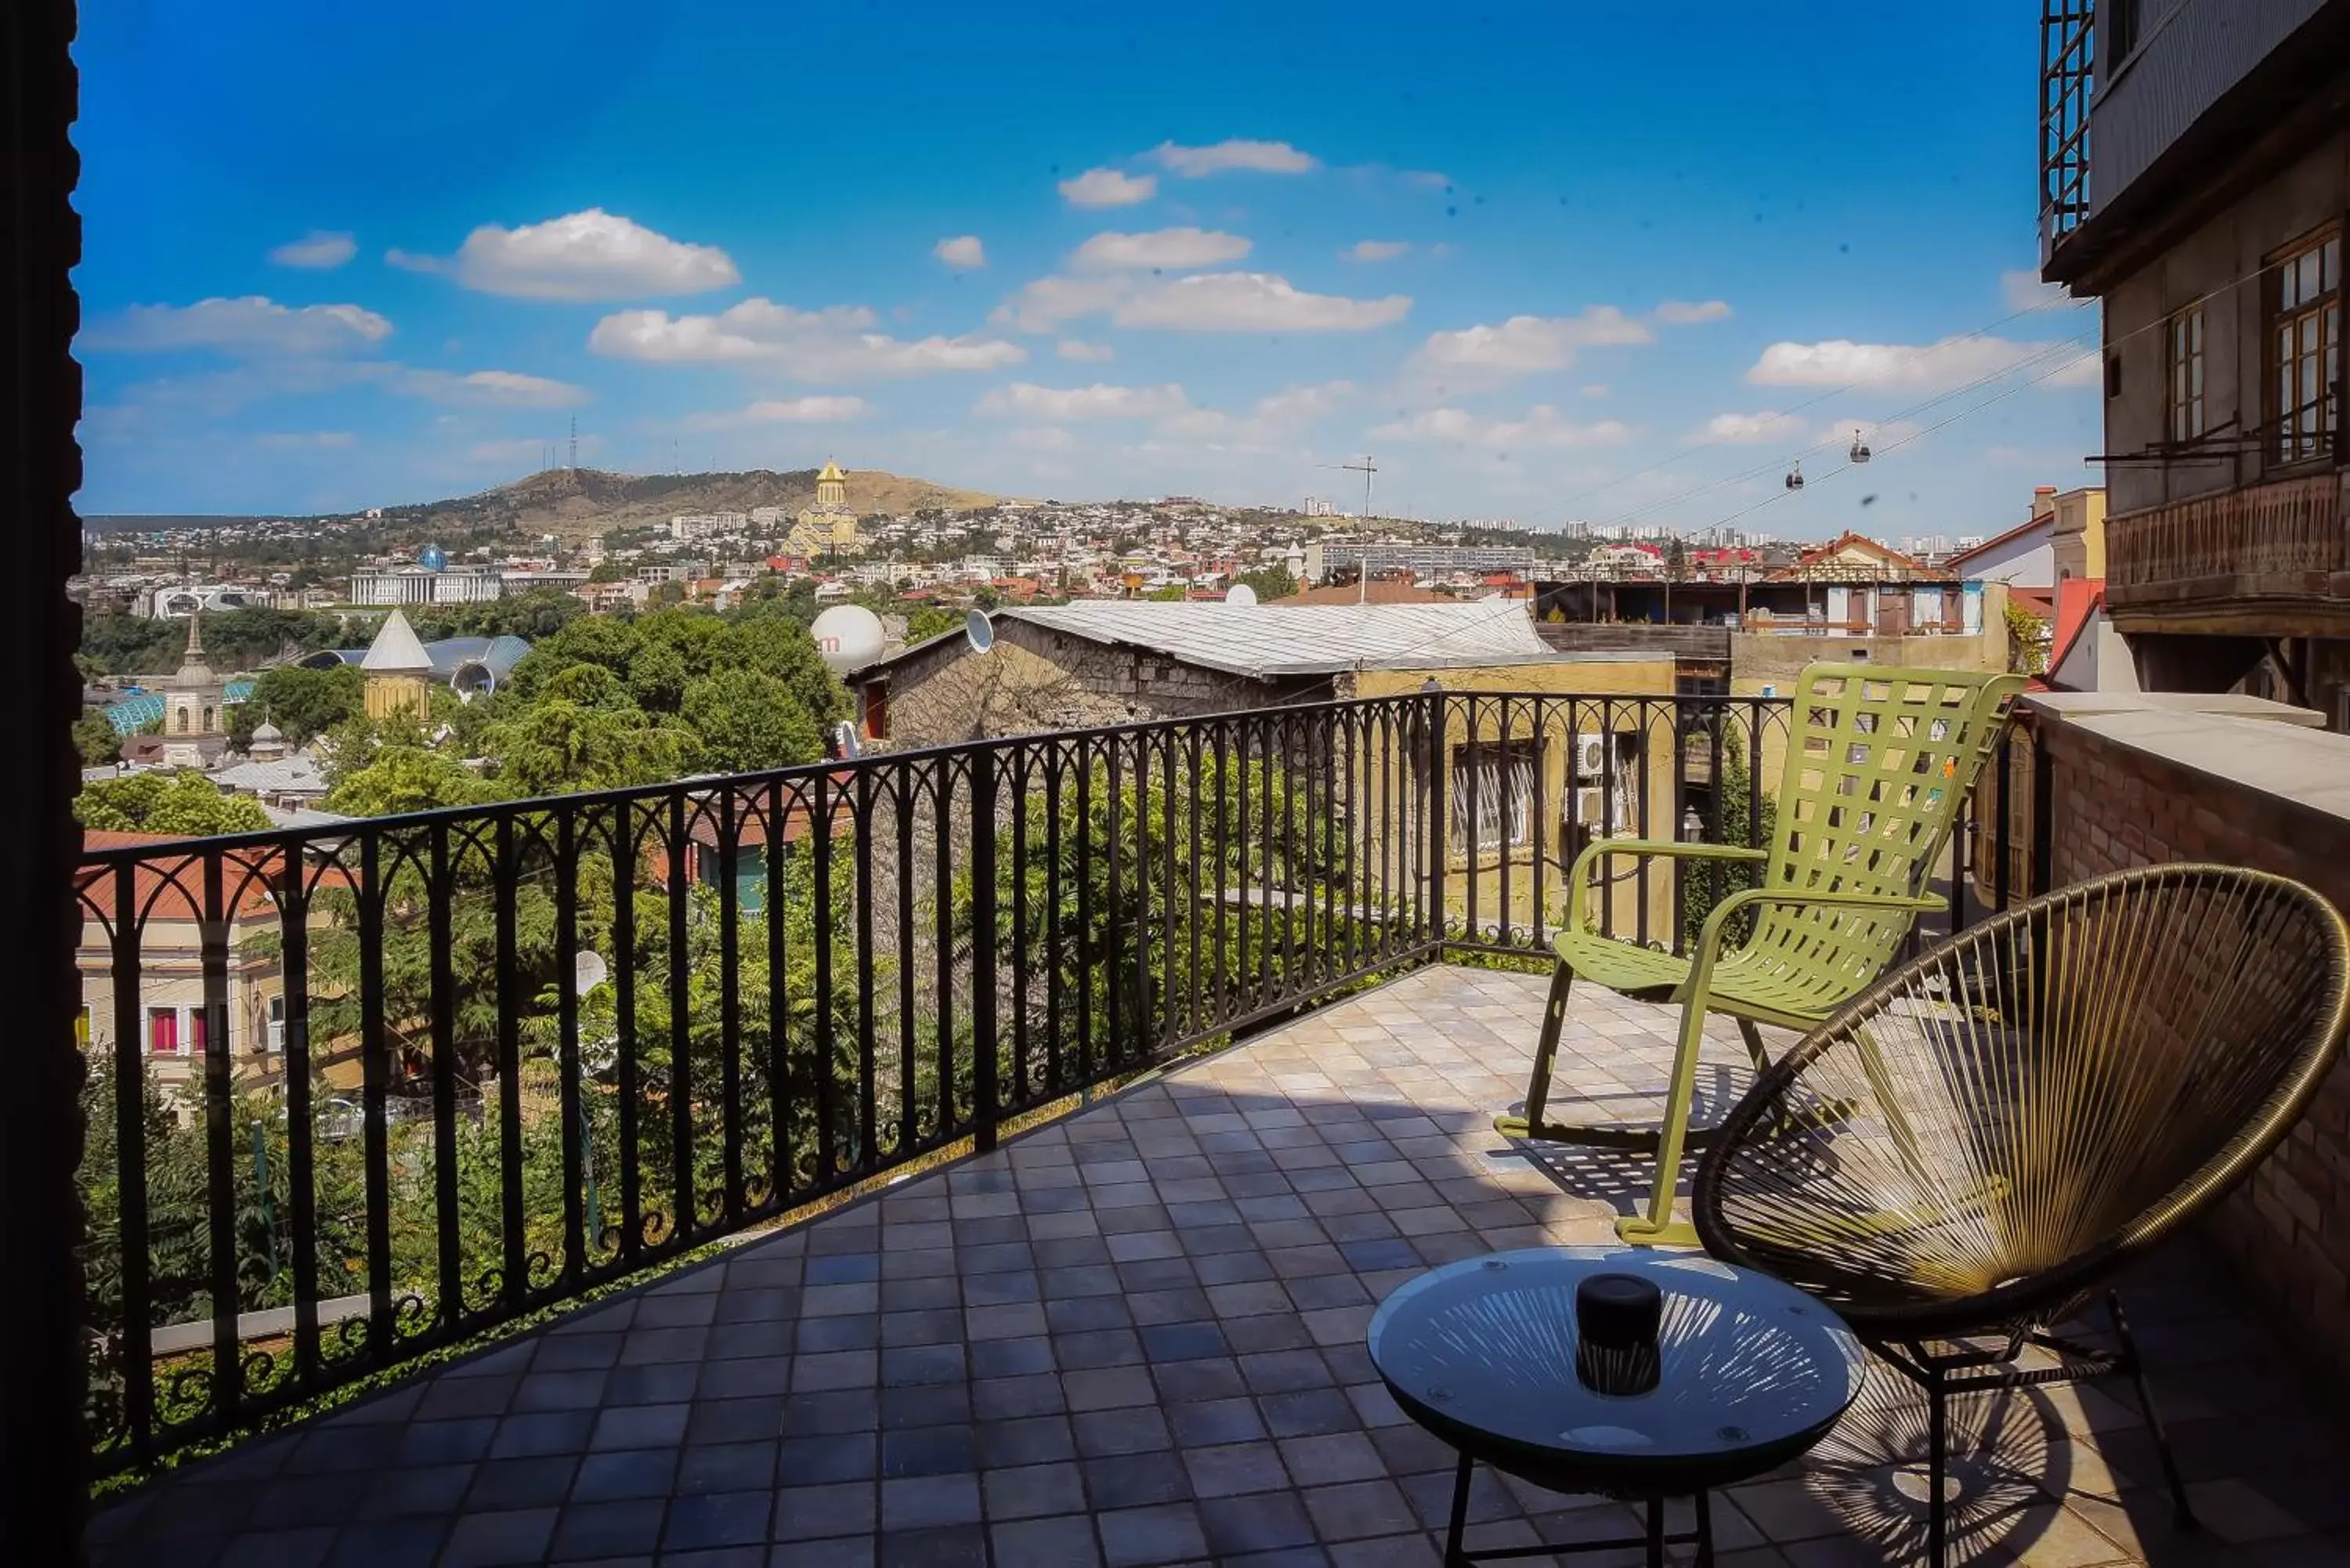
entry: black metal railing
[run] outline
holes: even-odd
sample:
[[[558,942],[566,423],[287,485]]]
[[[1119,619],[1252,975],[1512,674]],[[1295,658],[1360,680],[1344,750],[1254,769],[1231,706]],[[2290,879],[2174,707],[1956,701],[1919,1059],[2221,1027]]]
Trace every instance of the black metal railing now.
[[[92,1428],[102,1469],[125,1469],[943,1150],[992,1145],[1006,1121],[1456,948],[1536,952],[1556,935],[1574,855],[1596,836],[1686,836],[1764,845],[1788,725],[1786,701],[1430,693],[1041,735],[638,789],[88,852],[79,876],[90,1069],[87,1262]],[[1722,887],[1652,862],[1614,862],[1591,907],[1616,934],[1676,949]]]

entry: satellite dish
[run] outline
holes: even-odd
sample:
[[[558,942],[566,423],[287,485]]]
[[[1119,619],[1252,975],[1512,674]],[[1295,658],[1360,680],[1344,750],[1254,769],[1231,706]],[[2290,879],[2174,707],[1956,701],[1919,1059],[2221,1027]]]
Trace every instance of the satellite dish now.
[[[1224,602],[1230,605],[1243,607],[1253,607],[1259,602],[1254,590],[1245,583],[1236,584],[1227,591]]]
[[[601,955],[591,950],[582,950],[575,957],[575,992],[582,997],[598,985],[603,983],[608,976],[608,966]]]
[[[817,615],[810,629],[825,664],[837,674],[854,670],[880,657],[887,637],[879,617],[860,606],[841,603]]]
[[[992,621],[984,610],[973,609],[968,615],[966,624],[966,637],[973,650],[983,653],[991,649],[994,640]]]

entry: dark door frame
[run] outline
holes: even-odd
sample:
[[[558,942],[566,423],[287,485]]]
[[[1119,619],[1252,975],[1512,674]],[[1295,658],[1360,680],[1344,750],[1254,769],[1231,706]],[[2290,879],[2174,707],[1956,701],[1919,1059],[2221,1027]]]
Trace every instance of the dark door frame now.
[[[0,573],[0,664],[16,698],[15,729],[30,742],[0,775],[0,963],[7,973],[9,1108],[0,1140],[0,1191],[8,1197],[10,1282],[0,1304],[0,1533],[11,1561],[47,1567],[78,1562],[86,1484],[80,1412],[84,1363],[78,1339],[81,1217],[75,1179],[83,1134],[78,1096],[84,1071],[73,1028],[80,990],[73,959],[79,928],[70,885],[81,842],[70,811],[79,769],[68,731],[78,712],[78,613],[65,590],[80,560],[80,534],[70,504],[82,472],[74,430],[82,406],[79,371],[70,355],[78,306],[68,271],[79,257],[79,222],[71,206],[78,163],[70,140],[78,81],[69,50],[77,16],[72,0],[14,0],[0,8],[0,254],[8,272],[0,292],[0,472],[11,569]]]

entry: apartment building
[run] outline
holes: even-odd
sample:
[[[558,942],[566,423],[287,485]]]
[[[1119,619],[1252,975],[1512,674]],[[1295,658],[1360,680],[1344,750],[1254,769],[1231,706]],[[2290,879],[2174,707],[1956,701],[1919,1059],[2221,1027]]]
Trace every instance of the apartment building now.
[[[2103,303],[2107,608],[2147,691],[2251,691],[2319,709],[2335,728],[2350,728],[2350,501],[2342,422],[2345,213],[2350,211],[2350,0],[2099,0],[2045,7],[2042,213],[2044,277]]]

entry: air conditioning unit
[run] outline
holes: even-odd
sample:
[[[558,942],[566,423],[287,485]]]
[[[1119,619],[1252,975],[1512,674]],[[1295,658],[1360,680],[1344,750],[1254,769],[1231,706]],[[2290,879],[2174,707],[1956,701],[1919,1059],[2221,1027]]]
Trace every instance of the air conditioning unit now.
[[[1607,732],[1583,733],[1574,736],[1575,776],[1579,780],[1601,779],[1608,776],[1612,738]]]

